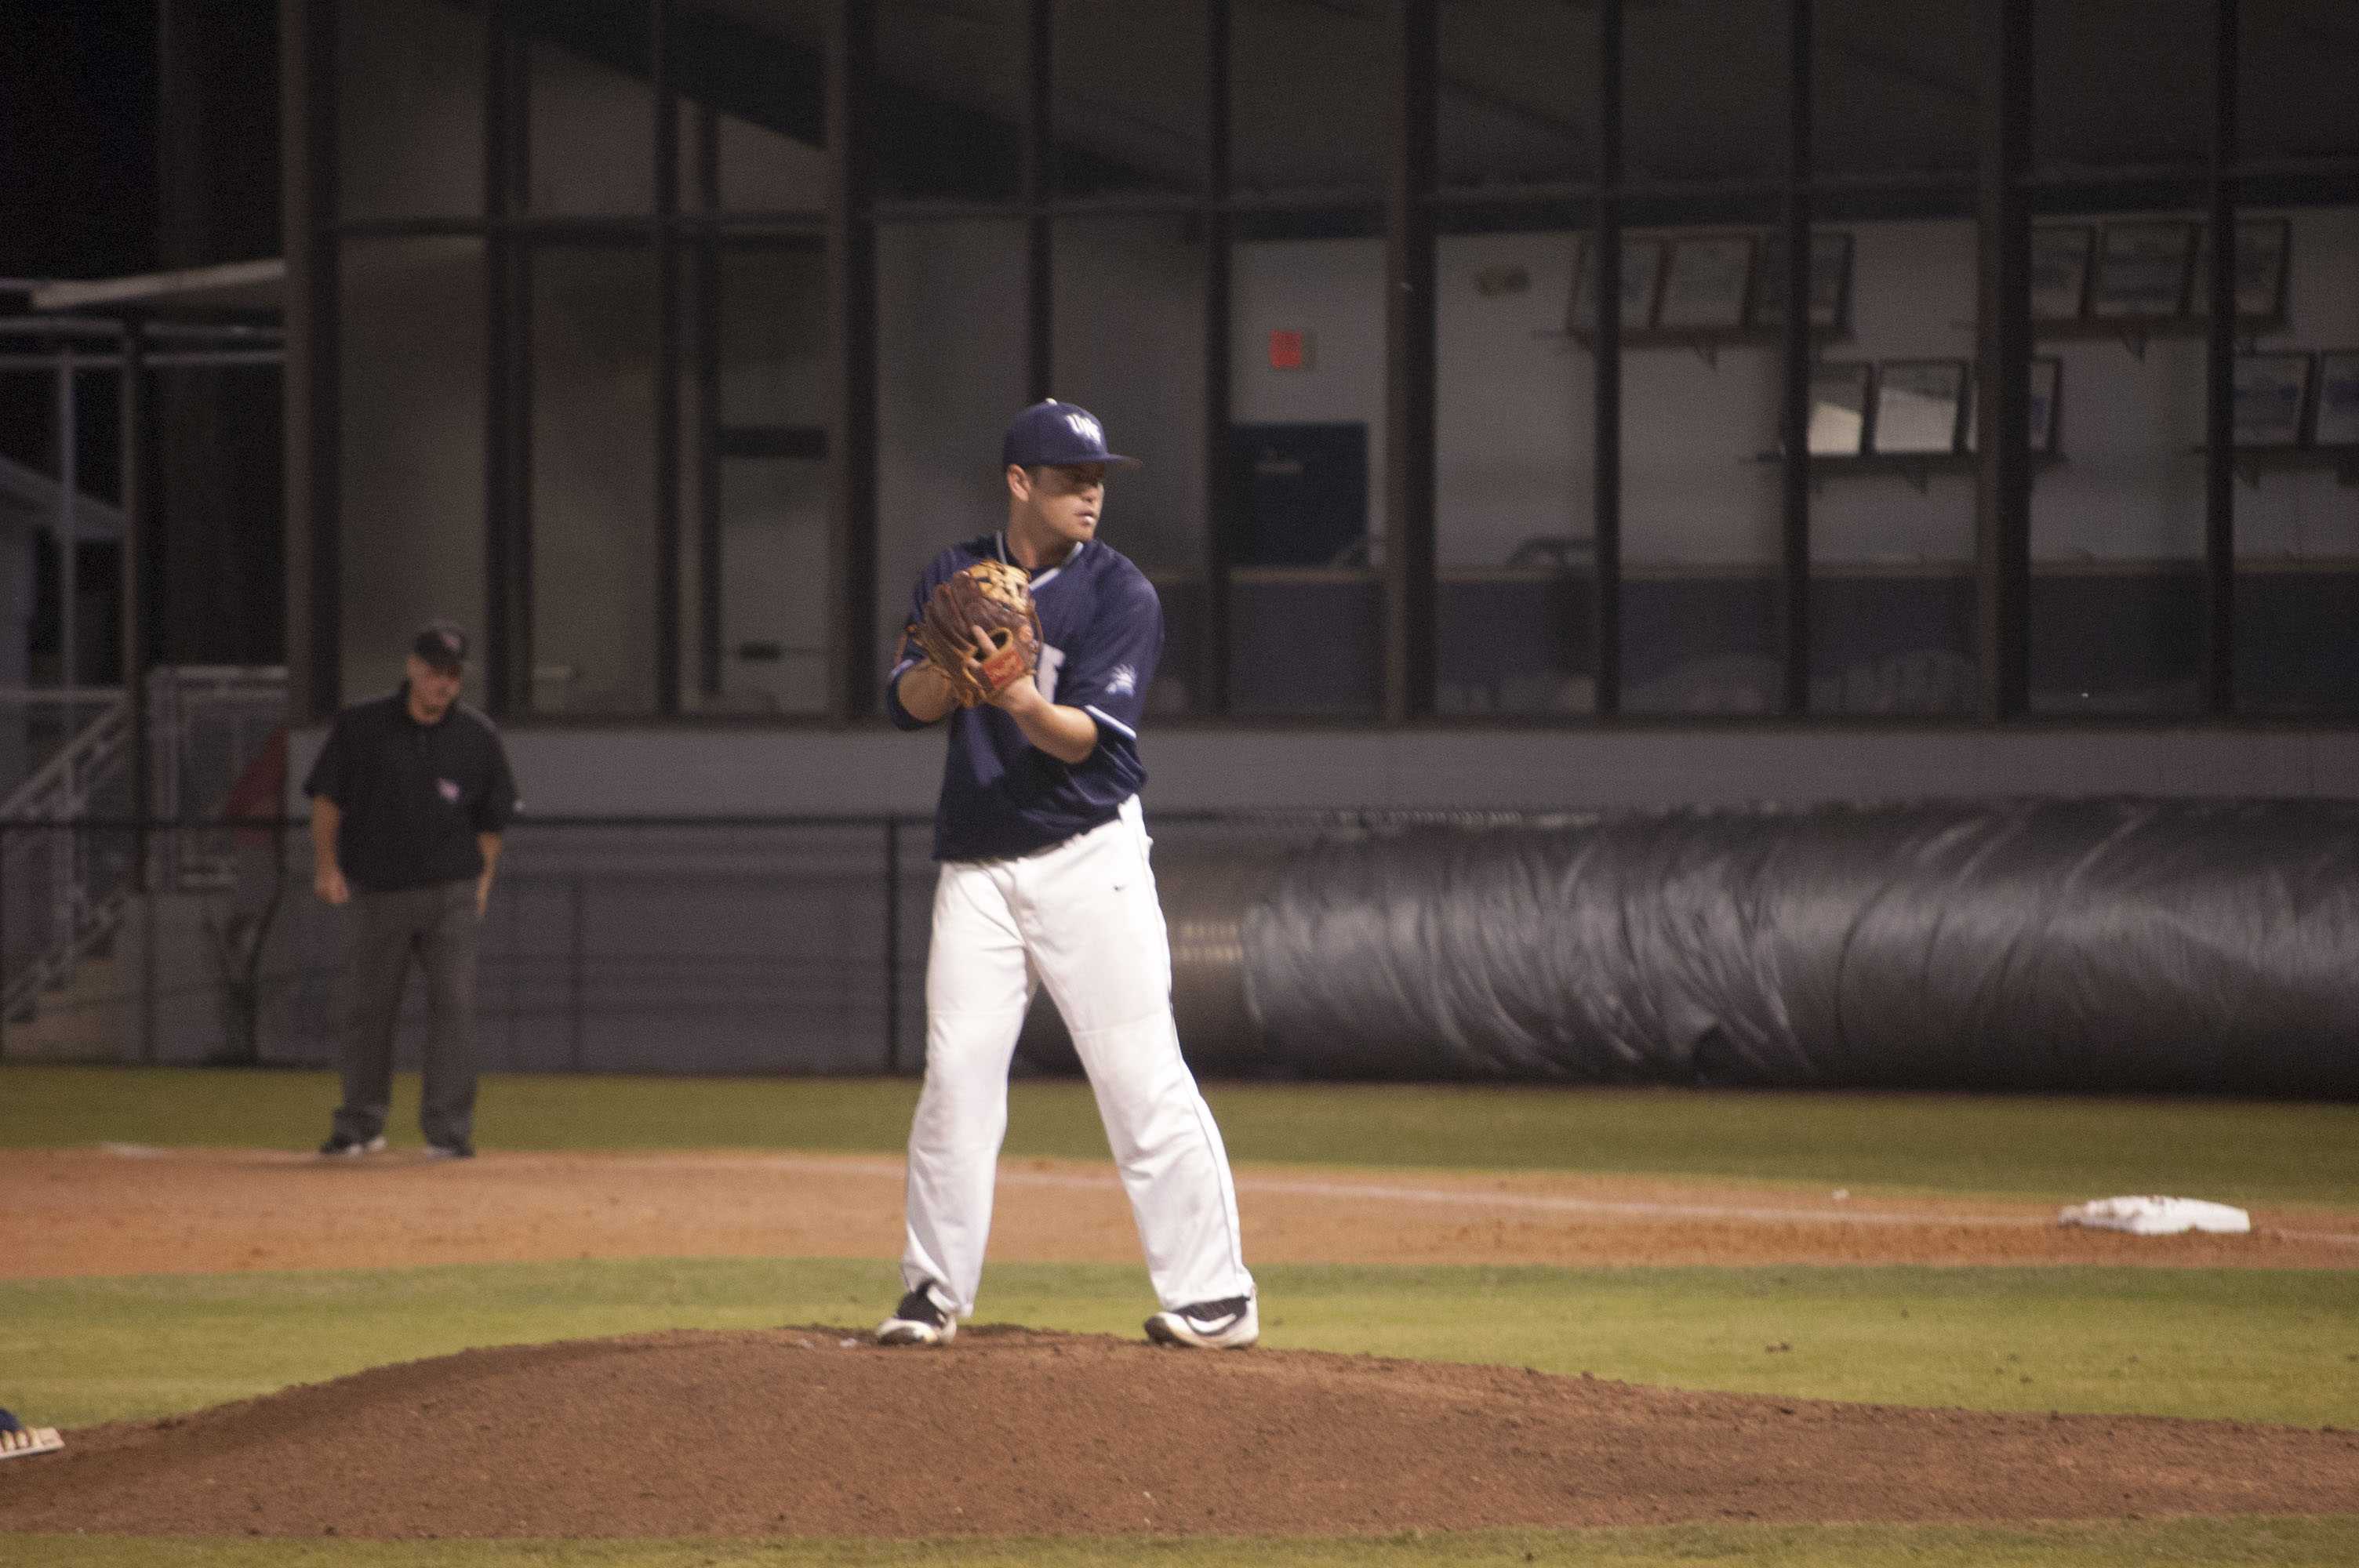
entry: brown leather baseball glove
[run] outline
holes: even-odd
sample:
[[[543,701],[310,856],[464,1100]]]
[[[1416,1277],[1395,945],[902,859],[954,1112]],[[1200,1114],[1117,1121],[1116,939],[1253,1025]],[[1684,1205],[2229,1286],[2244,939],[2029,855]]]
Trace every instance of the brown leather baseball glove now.
[[[1038,615],[1029,595],[1027,576],[1016,568],[992,560],[971,566],[938,586],[929,598],[922,620],[908,629],[908,637],[945,678],[961,707],[975,707],[1036,669],[1042,642]],[[974,633],[979,626],[994,651],[986,658]]]

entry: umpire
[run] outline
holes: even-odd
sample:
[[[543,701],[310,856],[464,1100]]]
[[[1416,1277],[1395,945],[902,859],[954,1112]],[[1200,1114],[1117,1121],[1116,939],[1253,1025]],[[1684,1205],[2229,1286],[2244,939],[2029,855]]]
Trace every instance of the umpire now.
[[[471,1158],[477,1082],[474,1008],[479,930],[501,851],[501,834],[518,805],[508,761],[491,721],[460,701],[468,640],[457,625],[437,621],[418,633],[406,661],[407,679],[397,692],[341,711],[303,786],[310,800],[316,893],[330,905],[350,906],[345,920],[345,995],[338,1027],[343,1098],[321,1155],[355,1157],[381,1151],[389,1108],[395,1035],[410,957],[415,953],[425,974],[429,1005],[420,1123],[430,1158]]]

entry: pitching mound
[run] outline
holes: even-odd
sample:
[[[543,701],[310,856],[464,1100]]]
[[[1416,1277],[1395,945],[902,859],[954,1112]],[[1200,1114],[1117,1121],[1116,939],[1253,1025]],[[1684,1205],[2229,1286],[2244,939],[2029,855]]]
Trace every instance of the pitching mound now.
[[[397,1366],[177,1419],[77,1431],[63,1454],[0,1468],[0,1530],[392,1538],[1336,1532],[1698,1520],[2002,1520],[2201,1512],[2324,1513],[2359,1496],[2359,1435],[2234,1423],[2119,1417],[2027,1417],[1687,1393],[1522,1371],[1281,1351],[1212,1354],[1011,1329],[969,1331],[946,1350],[880,1350],[841,1329],[802,1328],[754,1333],[687,1333],[489,1350]]]

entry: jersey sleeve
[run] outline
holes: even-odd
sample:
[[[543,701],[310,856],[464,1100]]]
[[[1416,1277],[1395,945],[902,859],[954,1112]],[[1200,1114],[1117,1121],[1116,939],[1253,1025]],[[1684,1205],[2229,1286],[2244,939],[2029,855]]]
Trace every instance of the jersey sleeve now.
[[[302,788],[305,797],[323,797],[341,807],[347,803],[350,767],[353,745],[349,737],[347,721],[340,716],[332,725],[326,741],[306,776]]]
[[[911,731],[928,727],[928,721],[919,719],[903,707],[897,693],[900,677],[923,662],[923,654],[911,633],[919,622],[935,587],[953,569],[951,551],[936,558],[920,576],[913,589],[908,615],[895,647],[894,661],[885,681],[884,691],[886,715],[896,728]]]
[[[499,834],[511,823],[521,805],[509,760],[496,732],[487,730],[489,752],[489,776],[487,786],[474,807],[473,821],[477,833]]]
[[[1134,744],[1145,708],[1146,694],[1154,680],[1164,641],[1164,623],[1158,594],[1144,575],[1131,570],[1103,591],[1086,636],[1071,651],[1057,680],[1054,699],[1060,705],[1080,708],[1098,723],[1101,745],[1113,741]]]

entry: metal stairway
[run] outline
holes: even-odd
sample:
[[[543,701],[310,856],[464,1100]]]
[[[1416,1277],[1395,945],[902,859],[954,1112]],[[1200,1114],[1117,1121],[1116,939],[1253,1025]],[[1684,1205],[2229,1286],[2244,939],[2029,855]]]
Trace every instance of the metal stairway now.
[[[73,989],[78,970],[106,950],[137,893],[139,856],[147,855],[147,888],[162,892],[201,892],[227,888],[235,875],[223,832],[143,831],[130,825],[140,818],[195,825],[216,819],[232,785],[283,722],[286,678],[283,666],[167,666],[149,672],[147,721],[150,788],[144,813],[136,800],[130,704],[120,691],[97,698],[92,717],[0,804],[0,1011],[11,1023],[30,1021],[44,998]]]

